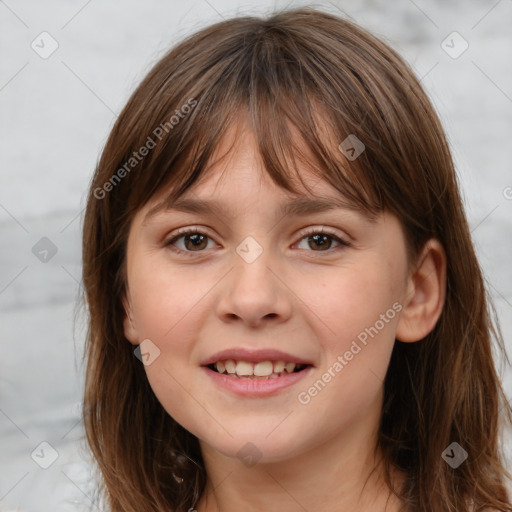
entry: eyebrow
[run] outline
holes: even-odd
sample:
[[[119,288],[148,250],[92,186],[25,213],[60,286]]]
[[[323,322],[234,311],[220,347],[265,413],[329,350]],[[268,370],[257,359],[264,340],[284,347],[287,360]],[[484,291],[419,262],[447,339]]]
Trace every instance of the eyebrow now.
[[[360,212],[363,210],[347,200],[343,198],[330,197],[328,198],[295,198],[286,203],[282,204],[277,210],[276,214],[283,216],[305,216],[334,209],[343,209]],[[144,224],[153,216],[162,211],[169,211],[174,210],[188,213],[207,214],[211,213],[224,217],[233,216],[231,209],[221,202],[216,200],[185,198],[179,198],[175,202],[171,203],[165,201],[152,208],[146,215],[144,219]],[[365,216],[371,221],[376,217],[365,210]]]

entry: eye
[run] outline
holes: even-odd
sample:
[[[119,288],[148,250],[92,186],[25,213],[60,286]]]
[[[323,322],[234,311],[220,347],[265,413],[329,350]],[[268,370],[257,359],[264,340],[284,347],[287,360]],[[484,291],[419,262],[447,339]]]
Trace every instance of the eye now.
[[[180,230],[170,239],[163,244],[170,247],[179,254],[193,255],[194,252],[203,252],[207,248],[209,236],[196,228]],[[349,248],[350,244],[335,234],[334,231],[324,227],[320,228],[310,228],[306,233],[303,233],[298,246],[305,240],[309,238],[313,241],[306,244],[308,248],[315,249],[311,252],[326,252],[332,249],[332,242],[339,244],[332,250],[335,250],[341,246]],[[180,248],[175,244],[183,238],[183,246]],[[303,250],[304,247],[297,247]]]
[[[349,248],[350,244],[335,234],[334,232],[327,228],[321,227],[323,228],[313,228],[304,233],[298,245],[303,241],[309,239],[313,241],[307,243],[307,247],[314,249],[313,252],[324,252],[329,251],[332,247],[332,243],[333,239],[338,245],[334,250],[339,249],[341,245]],[[320,250],[316,250],[319,246]],[[303,246],[298,248],[304,248]]]
[[[207,241],[210,237],[204,233],[196,229],[186,229],[178,231],[175,236],[166,242],[164,246],[174,246],[173,250],[180,254],[189,254],[195,252],[202,252],[202,250],[206,248]],[[173,245],[182,238],[184,243],[184,248],[180,248]]]

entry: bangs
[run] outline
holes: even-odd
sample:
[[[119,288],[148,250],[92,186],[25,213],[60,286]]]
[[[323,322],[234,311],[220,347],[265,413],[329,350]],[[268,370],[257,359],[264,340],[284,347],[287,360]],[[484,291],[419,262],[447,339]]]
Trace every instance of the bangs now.
[[[191,113],[170,130],[143,163],[139,172],[133,174],[128,201],[131,212],[137,211],[156,196],[164,198],[157,208],[163,208],[172,204],[208,172],[213,165],[228,155],[236,142],[236,134],[228,151],[214,160],[214,154],[226,137],[228,129],[233,128],[235,134],[246,126],[253,132],[263,167],[276,185],[296,195],[304,195],[297,183],[314,195],[314,186],[311,190],[300,176],[305,170],[326,181],[340,192],[348,207],[363,213],[369,219],[374,220],[383,207],[375,174],[369,172],[372,168],[365,150],[356,158],[348,160],[339,145],[351,135],[369,142],[362,133],[362,126],[354,124],[353,106],[344,104],[347,95],[339,95],[335,89],[344,88],[338,77],[329,77],[322,73],[314,59],[305,59],[303,51],[298,58],[288,46],[293,43],[270,31],[265,33],[244,34],[245,45],[232,41],[237,50],[227,56],[225,47],[223,58],[217,59],[214,50],[205,63],[204,69],[171,95],[168,89],[173,87],[169,76],[161,85],[156,97],[176,98],[159,110],[159,118],[146,126],[161,125],[191,97],[198,103]],[[151,104],[156,104],[156,98],[151,98]],[[345,88],[355,86],[347,83]]]

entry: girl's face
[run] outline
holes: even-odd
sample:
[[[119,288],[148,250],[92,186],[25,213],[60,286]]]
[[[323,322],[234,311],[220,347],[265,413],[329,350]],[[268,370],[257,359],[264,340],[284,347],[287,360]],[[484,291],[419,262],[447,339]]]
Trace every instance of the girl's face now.
[[[398,218],[386,212],[373,222],[354,210],[338,206],[327,209],[306,200],[337,201],[343,196],[325,181],[302,172],[315,195],[305,193],[298,208],[286,210],[298,197],[276,186],[262,169],[251,132],[237,130],[237,147],[223,164],[219,163],[179,201],[189,200],[182,209],[167,209],[145,217],[157,203],[155,198],[134,217],[127,244],[127,280],[125,335],[134,344],[141,344],[146,373],[152,388],[165,410],[181,425],[200,439],[203,447],[244,461],[275,462],[294,457],[330,440],[368,434],[378,423],[382,402],[384,380],[408,286],[405,242]],[[219,370],[235,368],[240,377],[219,373],[206,365],[219,362]],[[288,374],[283,366],[292,363],[307,365],[301,371]],[[256,372],[264,377],[251,379],[245,375]],[[183,229],[199,233],[187,236]]]

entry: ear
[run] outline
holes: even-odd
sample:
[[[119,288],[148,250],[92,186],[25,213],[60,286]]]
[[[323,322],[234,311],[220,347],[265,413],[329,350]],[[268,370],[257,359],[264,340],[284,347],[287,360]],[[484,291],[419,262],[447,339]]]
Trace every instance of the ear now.
[[[408,278],[405,296],[402,302],[403,306],[395,336],[398,341],[407,342],[413,342],[421,340],[433,330],[442,312],[446,293],[446,257],[444,249],[438,240],[430,239],[426,243],[422,251],[415,269]]]
[[[133,344],[138,345],[139,343],[139,337],[135,322],[134,322],[131,303],[131,299],[128,291],[126,291],[122,298],[122,301],[125,313],[123,322],[125,338]]]

